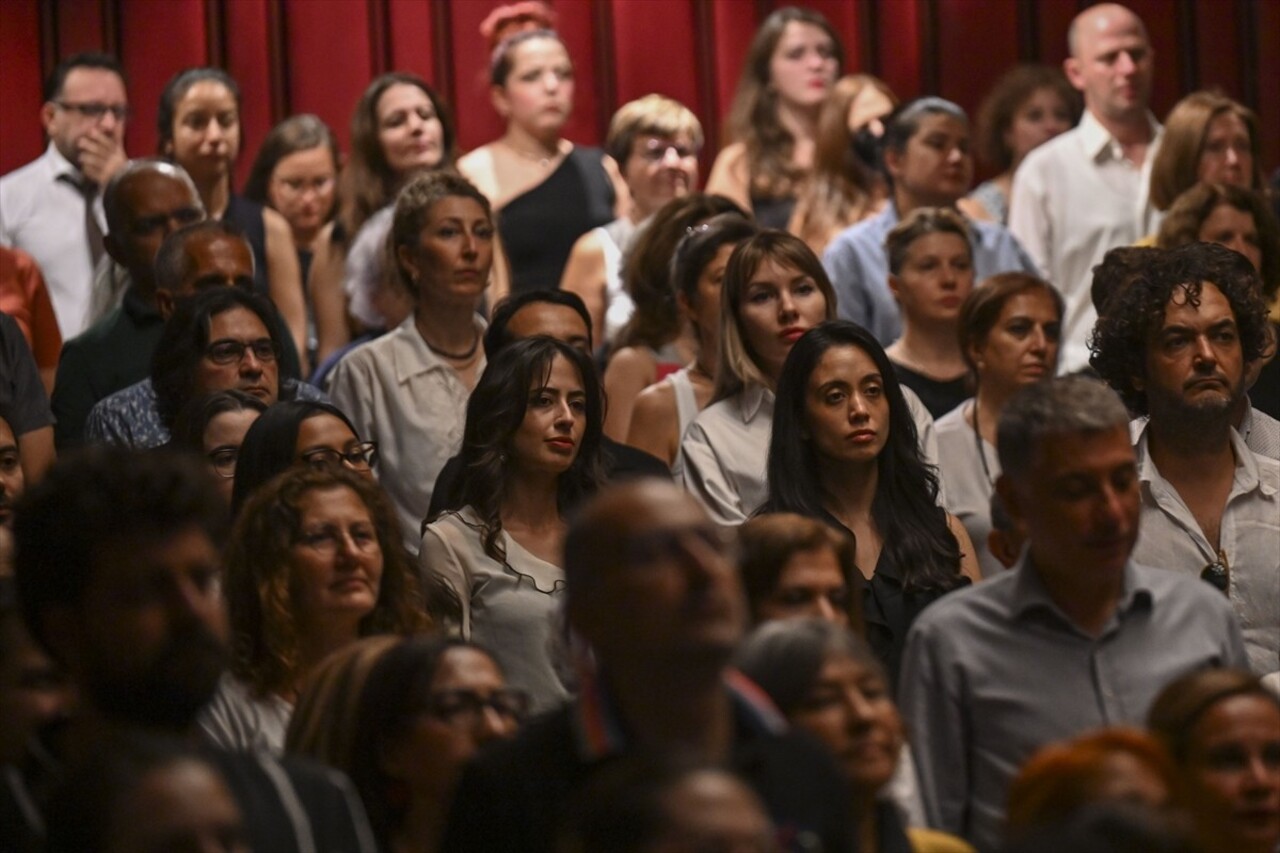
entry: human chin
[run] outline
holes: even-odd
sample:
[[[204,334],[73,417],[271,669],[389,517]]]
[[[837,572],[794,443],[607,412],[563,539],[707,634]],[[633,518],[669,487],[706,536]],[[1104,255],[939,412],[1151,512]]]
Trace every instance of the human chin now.
[[[199,711],[212,699],[227,662],[227,649],[221,640],[204,625],[193,625],[189,629],[173,635],[156,657],[142,670],[131,674],[87,680],[87,690],[94,706],[107,718],[119,722],[151,728],[178,730],[189,728]]]

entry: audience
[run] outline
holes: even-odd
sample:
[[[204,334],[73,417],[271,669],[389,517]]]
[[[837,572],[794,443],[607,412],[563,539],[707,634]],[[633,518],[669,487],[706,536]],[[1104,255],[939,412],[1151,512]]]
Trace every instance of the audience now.
[[[1015,569],[944,598],[921,613],[908,637],[898,692],[917,764],[928,826],[961,835],[981,849],[992,849],[1000,840],[1008,787],[1021,764],[1043,746],[1104,725],[1139,725],[1158,692],[1172,679],[1196,669],[1247,664],[1240,626],[1226,598],[1202,581],[1136,563],[1130,558],[1139,529],[1141,492],[1125,407],[1113,391],[1091,378],[1071,377],[1030,384],[1004,406],[997,433],[1002,473],[996,485],[1010,515],[1025,528],[1029,543]]]
[[[863,634],[861,596],[865,582],[857,570],[854,538],[848,533],[814,519],[792,512],[774,512],[759,515],[745,522],[738,530],[739,567],[753,625],[784,618],[806,617],[826,620],[845,627],[854,626],[859,634]]]
[[[491,649],[514,686],[530,693],[535,712],[555,708],[569,696],[560,671],[558,616],[564,590],[562,547],[569,513],[598,487],[601,477],[600,448],[604,401],[588,356],[562,342],[540,336],[506,346],[485,371],[468,404],[461,460],[465,474],[457,504],[422,528],[421,569],[425,576],[438,575],[461,601],[461,636]]]
[[[867,327],[885,347],[902,335],[901,314],[889,286],[889,256],[884,244],[890,231],[918,207],[955,207],[971,185],[973,164],[969,148],[969,124],[967,115],[958,105],[937,97],[925,97],[909,103],[888,121],[882,144],[884,168],[890,183],[889,201],[880,213],[841,232],[827,247],[822,260],[839,297],[839,316]],[[993,222],[970,222],[969,237],[975,278],[980,280],[1000,272],[1017,271],[1039,274],[1036,265],[1004,226]]]
[[[24,474],[29,483],[38,480],[55,459],[53,415],[33,357],[16,322],[6,314],[0,312],[0,407],[20,448],[19,456]]]
[[[33,259],[28,253],[0,245],[0,311],[11,316],[18,325],[33,355],[42,381],[48,393],[52,393],[63,342],[43,275]]]
[[[976,550],[984,578],[1000,573],[1001,562],[988,545],[994,526],[990,510],[1000,469],[996,450],[997,426],[1003,407],[1021,387],[1053,377],[1056,370],[1063,299],[1049,283],[1024,273],[1002,273],[987,280],[967,296],[960,309],[958,341],[974,396],[936,421],[940,478],[947,484],[945,507],[963,523]]]
[[[210,472],[217,477],[218,490],[230,509],[232,502],[234,481],[245,437],[250,428],[267,409],[267,404],[260,399],[242,391],[231,389],[215,392],[193,399],[181,409],[176,417],[169,446],[197,454],[204,460]]]
[[[727,120],[724,146],[717,156],[707,183],[707,192],[725,196],[744,210],[750,210],[761,227],[783,229],[791,221],[798,195],[813,166],[820,113],[842,69],[845,54],[837,32],[819,11],[790,5],[772,12],[761,24],[747,50],[743,67]]]
[[[1178,197],[1198,183],[1226,185],[1259,191],[1263,186],[1256,115],[1252,110],[1218,92],[1200,91],[1186,96],[1174,106],[1166,117],[1163,135],[1153,161],[1150,178],[1151,205],[1161,211],[1168,211]]]
[[[394,510],[377,486],[361,476],[337,468],[288,470],[256,491],[243,507],[229,544],[226,565],[226,596],[232,633],[236,638],[228,671],[198,722],[208,741],[224,749],[282,752],[292,706],[309,674],[323,658],[364,636],[387,633],[412,634],[430,625],[413,565],[402,548]]]
[[[674,100],[653,94],[623,105],[612,118],[604,148],[617,165],[629,191],[631,202],[628,215],[591,230],[577,240],[567,261],[559,288],[578,294],[587,306],[592,322],[592,337],[602,344],[610,343],[630,319],[635,306],[622,278],[623,263],[638,233],[667,202],[698,190],[697,158],[704,141],[701,125],[690,110]]]

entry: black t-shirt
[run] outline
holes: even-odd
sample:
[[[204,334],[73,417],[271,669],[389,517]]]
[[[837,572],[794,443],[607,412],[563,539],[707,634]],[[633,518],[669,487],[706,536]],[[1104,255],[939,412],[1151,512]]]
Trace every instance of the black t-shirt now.
[[[53,418],[48,397],[40,378],[34,358],[18,324],[8,315],[0,312],[0,413],[5,414],[16,437],[53,424]]]

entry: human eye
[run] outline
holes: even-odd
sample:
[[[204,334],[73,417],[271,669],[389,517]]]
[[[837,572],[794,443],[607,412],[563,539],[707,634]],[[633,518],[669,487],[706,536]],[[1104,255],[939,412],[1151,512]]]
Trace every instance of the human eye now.
[[[407,119],[407,113],[402,110],[397,110],[384,117],[381,124],[385,128],[394,128],[403,125]]]
[[[529,406],[537,408],[544,408],[552,405],[554,401],[552,396],[546,389],[540,389],[530,394]]]
[[[1124,493],[1129,491],[1135,487],[1137,482],[1137,473],[1136,466],[1125,466],[1116,470],[1111,477],[1111,484],[1113,489],[1118,492]]]
[[[238,114],[235,112],[227,112],[219,115],[218,118],[219,124],[224,128],[230,128],[238,123]]]
[[[416,111],[418,117],[424,121],[429,121],[437,118],[437,115],[433,107],[429,106],[419,107]]]
[[[823,396],[824,402],[828,405],[834,406],[842,403],[847,399],[848,395],[843,388],[834,387],[828,389]]]
[[[557,69],[556,74],[561,81],[568,81],[574,79],[574,72],[572,66],[565,65]]]
[[[569,405],[571,410],[576,413],[581,414],[585,413],[587,409],[586,401],[584,397],[576,397],[570,400]]]
[[[747,296],[747,302],[754,304],[764,304],[772,300],[774,296],[772,289],[764,287],[754,287],[749,290]]]
[[[192,570],[189,574],[189,578],[196,589],[203,593],[211,593],[217,591],[220,585],[221,571],[215,566],[203,566]]]
[[[1222,771],[1229,771],[1240,770],[1247,766],[1248,760],[1245,750],[1237,744],[1229,744],[1209,750],[1205,759],[1206,766],[1210,769]]]
[[[798,295],[807,295],[811,294],[817,290],[817,286],[812,280],[804,279],[794,284],[792,288],[792,292]]]
[[[803,708],[810,711],[824,711],[838,706],[841,702],[841,693],[836,689],[820,687],[804,699],[802,703]]]
[[[1030,320],[1020,319],[1013,321],[1006,325],[1006,331],[1013,336],[1017,338],[1024,338],[1029,334],[1032,328]]]
[[[183,119],[182,124],[187,127],[193,130],[199,130],[204,128],[208,124],[209,117],[203,113],[199,112],[193,112],[187,114]]]
[[[495,231],[494,227],[487,221],[476,225],[473,229],[473,234],[478,238],[488,240],[493,238]]]
[[[16,449],[8,449],[0,453],[0,471],[6,473],[10,473],[18,469],[20,465],[20,458]]]
[[[313,528],[303,532],[300,538],[301,542],[309,547],[316,548],[324,548],[332,545],[336,543],[337,537],[336,531],[327,526],[325,527]]]
[[[883,386],[878,382],[870,382],[864,387],[863,392],[867,397],[877,398],[883,395]]]
[[[369,546],[377,542],[376,532],[371,524],[357,524],[351,531],[351,537],[353,541],[362,546]]]
[[[460,231],[459,227],[453,224],[442,224],[436,228],[435,234],[439,237],[448,239],[453,238],[459,235]]]
[[[1227,343],[1235,341],[1237,338],[1236,329],[1233,327],[1224,327],[1217,330],[1214,336],[1217,341]]]
[[[217,363],[226,364],[239,358],[243,352],[243,345],[236,341],[218,341],[209,346],[208,350],[208,354],[211,360]]]
[[[1190,339],[1186,334],[1180,333],[1176,333],[1165,336],[1163,343],[1163,348],[1166,352],[1173,353],[1177,352],[1185,348],[1189,343]]]

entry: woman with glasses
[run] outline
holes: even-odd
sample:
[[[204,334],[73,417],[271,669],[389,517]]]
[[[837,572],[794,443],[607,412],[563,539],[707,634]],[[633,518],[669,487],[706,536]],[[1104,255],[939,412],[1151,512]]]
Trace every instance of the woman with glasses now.
[[[276,475],[290,468],[303,466],[319,469],[344,467],[373,480],[373,468],[377,461],[377,446],[375,442],[361,440],[351,422],[341,410],[330,404],[312,401],[295,401],[273,405],[248,428],[241,445],[232,494],[232,511],[236,514],[254,492]]]
[[[230,669],[198,722],[202,733],[213,743],[225,749],[283,751],[285,733],[298,693],[315,667],[330,654],[368,635],[417,633],[430,627],[415,571],[403,547],[395,515],[382,491],[368,478],[340,468],[297,467],[275,478],[249,498],[235,527],[226,557],[225,593],[234,641]]]
[[[529,695],[507,686],[502,670],[492,656],[482,648],[457,639],[420,637],[403,640],[382,637],[363,640],[333,656],[316,671],[300,698],[286,738],[287,752],[315,759],[348,774],[362,799],[380,851],[435,852],[438,848],[457,780],[468,759],[487,742],[512,737],[529,709]]]
[[[172,433],[171,446],[199,453],[217,479],[219,491],[230,507],[232,496],[232,489],[241,447],[249,429],[268,407],[261,400],[241,391],[230,390],[213,393],[193,400],[178,415]]]
[[[456,505],[424,527],[420,560],[423,574],[442,578],[461,600],[461,636],[488,646],[516,686],[531,692],[535,710],[546,710],[569,697],[557,669],[558,626],[564,587],[562,548],[568,512],[600,483],[603,398],[593,365],[582,351],[548,337],[533,337],[506,346],[487,369],[468,404],[461,459],[467,475]]]

